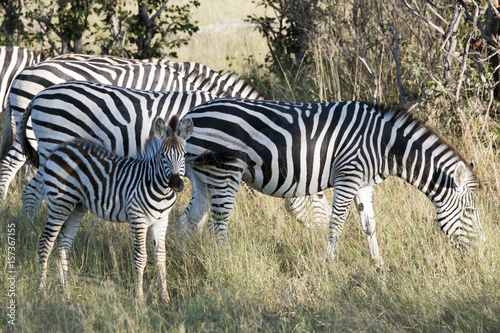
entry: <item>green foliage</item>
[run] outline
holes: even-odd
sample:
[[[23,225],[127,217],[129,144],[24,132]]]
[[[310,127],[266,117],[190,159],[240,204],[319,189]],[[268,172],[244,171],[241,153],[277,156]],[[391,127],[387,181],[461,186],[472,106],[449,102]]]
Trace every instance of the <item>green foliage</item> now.
[[[196,23],[191,18],[191,9],[199,7],[200,3],[196,0],[191,0],[182,5],[167,5],[168,1],[153,0],[149,1],[138,1],[135,8],[122,7],[122,0],[61,0],[48,2],[31,0],[25,2],[26,11],[22,12],[19,6],[15,7],[11,1],[0,1],[5,10],[5,14],[0,35],[0,39],[3,45],[19,44],[29,46],[37,43],[47,48],[48,54],[83,53],[94,53],[115,55],[138,58],[156,58],[166,55],[173,58],[177,57],[174,49],[187,43],[190,36],[198,30]]]
[[[75,53],[83,53],[82,42],[83,34],[89,27],[89,16],[92,12],[91,2],[83,0],[59,0],[53,2],[51,1],[47,3],[40,1],[32,2],[33,9],[26,14],[27,19],[38,23],[41,30],[36,30],[33,37],[36,41],[40,42],[47,41],[51,46],[51,51],[58,54]],[[52,38],[52,33],[60,40],[60,45]]]
[[[137,46],[137,50],[133,56],[137,58],[157,58],[165,55],[169,57],[176,57],[176,53],[170,49],[187,44],[188,37],[178,37],[173,39],[169,38],[183,32],[189,36],[199,30],[195,22],[191,22],[191,11],[192,7],[199,7],[200,3],[196,0],[192,0],[183,5],[173,5],[166,7],[166,2],[161,0],[139,1],[139,13],[136,15],[129,11],[126,20],[126,25],[130,34],[129,41]]]
[[[27,33],[23,24],[21,20],[22,15],[21,12],[21,1],[5,0],[0,0],[0,5],[4,12],[3,19],[2,23],[0,27],[0,45],[7,46],[16,46],[20,44],[21,40],[25,39]]]

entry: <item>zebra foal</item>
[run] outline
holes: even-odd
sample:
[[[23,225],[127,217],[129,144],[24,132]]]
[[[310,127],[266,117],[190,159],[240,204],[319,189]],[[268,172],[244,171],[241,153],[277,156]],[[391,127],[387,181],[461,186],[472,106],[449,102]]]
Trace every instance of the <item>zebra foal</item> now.
[[[334,187],[334,196],[329,227],[327,259],[334,259],[338,240],[344,225],[351,202],[355,202],[369,245],[372,259],[377,263],[382,264],[376,237],[372,198],[372,187],[390,176],[398,176],[423,192],[437,207],[437,221],[441,229],[456,247],[467,247],[475,239],[485,240],[473,192],[477,186],[476,177],[458,152],[430,129],[403,110],[390,109],[359,102],[342,102],[310,104],[222,98],[204,103],[190,110],[187,115],[193,120],[194,130],[187,143],[186,175],[193,185],[192,199],[179,220],[182,227],[194,231],[210,207],[217,237],[227,242],[227,227],[240,180],[262,193],[277,197],[293,197],[309,195]],[[233,162],[224,162],[201,165],[189,163],[208,152],[233,158]]]
[[[142,157],[128,158],[119,156],[94,143],[80,139],[59,146],[48,158],[43,176],[44,194],[47,204],[48,220],[39,240],[38,253],[41,270],[40,287],[41,292],[45,289],[48,257],[56,240],[59,254],[59,264],[62,286],[68,294],[69,270],[67,260],[73,239],[80,223],[87,210],[101,218],[116,222],[130,222],[134,243],[134,257],[136,276],[136,295],[140,300],[144,300],[143,287],[143,274],[147,257],[145,240],[148,227],[151,232],[158,269],[158,280],[161,297],[168,303],[169,299],[166,282],[166,267],[165,238],[168,222],[168,215],[176,198],[176,193],[183,189],[183,178],[185,170],[185,142],[193,130],[192,122],[189,117],[180,122],[178,116],[173,116],[167,126],[163,118],[157,117],[154,123],[154,135],[147,141]]]

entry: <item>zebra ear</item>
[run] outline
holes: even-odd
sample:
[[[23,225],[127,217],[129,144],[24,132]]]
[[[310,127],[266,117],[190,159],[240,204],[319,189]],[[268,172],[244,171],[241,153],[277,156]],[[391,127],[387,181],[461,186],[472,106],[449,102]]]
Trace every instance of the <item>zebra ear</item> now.
[[[163,140],[167,135],[166,130],[166,124],[164,119],[160,117],[157,117],[154,122],[153,128],[154,126],[154,132],[155,136]]]
[[[465,165],[463,162],[459,162],[454,172],[454,176],[453,177],[457,188],[460,188],[464,186],[467,170]]]
[[[192,120],[191,117],[186,117],[182,122],[180,128],[180,137],[185,140],[190,137],[194,129],[194,125]]]

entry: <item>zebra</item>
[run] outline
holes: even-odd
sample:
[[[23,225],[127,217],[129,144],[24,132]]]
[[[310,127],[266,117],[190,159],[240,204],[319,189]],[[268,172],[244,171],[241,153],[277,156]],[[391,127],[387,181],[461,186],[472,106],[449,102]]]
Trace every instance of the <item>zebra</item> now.
[[[3,112],[7,102],[7,97],[14,79],[24,68],[29,67],[38,63],[44,58],[42,52],[33,51],[20,47],[14,46],[12,47],[0,46],[0,76],[3,80],[0,84],[0,101],[1,105],[0,112]],[[67,54],[49,58],[52,60],[62,61],[75,60],[84,61],[92,58],[94,56],[82,54]],[[109,56],[103,56],[99,58],[103,58],[106,62],[120,61],[121,58]]]
[[[8,47],[2,46],[0,49],[0,74],[2,81],[0,84],[0,99],[1,107],[0,112],[2,112],[5,107],[8,94],[12,83],[17,74],[23,70],[26,67],[33,65],[41,61],[41,54],[24,48],[16,47]]]
[[[400,177],[427,195],[437,209],[437,223],[453,244],[460,249],[469,248],[474,240],[485,240],[473,191],[479,186],[476,177],[461,155],[430,128],[404,110],[368,104],[356,101],[342,101],[329,103],[307,104],[274,101],[221,98],[196,106],[186,115],[193,120],[194,130],[186,145],[186,175],[192,183],[192,199],[180,217],[179,222],[185,232],[195,231],[210,207],[216,237],[227,243],[227,229],[239,183],[242,180],[259,192],[276,197],[291,197],[308,195],[334,187],[334,193],[326,255],[327,260],[334,260],[338,240],[345,222],[350,204],[354,199],[369,245],[371,258],[378,266],[383,264],[376,237],[371,188],[391,175]],[[208,152],[232,158],[231,162],[215,162],[204,165],[195,165],[188,162]]]
[[[49,87],[55,82],[60,80],[62,70],[66,68],[73,78],[84,79],[90,82],[98,80],[99,70],[108,72],[114,70],[128,68],[137,72],[145,63],[149,68],[149,76],[164,72],[171,76],[169,86],[180,90],[199,89],[211,91],[213,95],[210,99],[227,95],[248,97],[258,99],[264,98],[245,81],[240,79],[232,73],[218,73],[203,65],[196,63],[174,63],[167,61],[136,61],[112,57],[94,57],[85,61],[59,62],[44,62],[21,74],[12,98],[18,102],[12,104],[18,106],[12,108],[18,117],[24,115],[25,103],[33,99],[33,93],[41,88],[33,86],[33,82],[41,81],[45,79],[51,81],[42,83]],[[314,221],[318,224],[326,224],[329,218],[329,204],[323,194],[319,193],[311,197],[286,199],[285,207],[302,222],[306,222],[308,215],[312,209],[314,216]],[[25,157],[20,147],[22,139],[21,135],[20,122],[16,121],[18,129],[16,133],[16,142],[6,158],[2,162],[0,166],[0,196],[4,187],[4,197],[7,189],[17,170],[25,161]],[[36,210],[31,207],[39,207],[40,191],[35,190],[39,180],[39,174],[28,186],[23,194],[24,212],[31,216]],[[74,107],[70,107],[71,112],[65,112],[54,122],[45,122],[54,126],[54,124],[80,122],[84,119],[91,126],[99,126],[99,118],[80,117],[75,115],[80,111]],[[25,135],[31,139],[30,144],[36,147],[29,121],[24,125]],[[180,100],[177,106],[180,114],[193,105]],[[71,98],[71,94],[80,94],[80,92],[72,92],[72,88],[68,87],[68,91],[64,93],[57,92],[66,99]],[[159,90],[168,89],[168,86],[149,86],[149,90]],[[142,142],[141,136],[146,132],[134,138],[126,138],[129,140]],[[87,132],[81,129],[82,134],[75,133],[75,137],[86,136]],[[144,79],[144,81],[155,81],[164,84],[165,80]],[[157,64],[161,64],[163,68],[150,69]],[[86,94],[94,95],[91,87]],[[120,84],[129,79],[117,79]],[[51,137],[57,138],[58,134],[51,133]],[[104,133],[105,137],[113,137],[108,133]],[[135,108],[137,114],[143,111]],[[129,151],[132,155],[136,148]],[[40,73],[46,73],[42,79]],[[32,91],[27,91],[28,87],[32,87]],[[127,157],[128,151],[122,151]],[[56,108],[58,101],[53,101]],[[48,119],[45,114],[41,119]],[[110,145],[109,149],[116,149]],[[201,99],[199,103],[205,101]]]
[[[47,203],[48,221],[39,239],[38,254],[41,271],[39,289],[42,293],[45,289],[48,258],[56,239],[59,256],[60,277],[65,293],[69,294],[68,285],[69,277],[68,258],[73,239],[86,210],[101,218],[115,222],[129,222],[134,240],[134,259],[136,275],[136,297],[143,302],[143,274],[147,259],[146,244],[146,232],[150,229],[157,263],[159,288],[162,299],[169,303],[166,278],[166,264],[165,241],[169,213],[176,199],[176,192],[182,191],[185,166],[185,142],[193,129],[191,118],[185,118],[179,123],[179,117],[175,116],[170,119],[168,127],[162,117],[156,117],[153,128],[154,135],[147,141],[142,154],[135,158],[119,156],[92,142],[80,139],[58,146],[48,158],[43,176],[44,194]]]
[[[4,115],[5,119],[11,119],[12,114],[15,122],[16,137],[13,143],[13,129],[9,126],[4,126],[0,148],[0,201],[5,200],[9,186],[16,173],[25,162],[26,158],[22,153],[20,144],[21,138],[17,135],[24,111],[31,100],[39,92],[52,85],[74,80],[96,82],[143,90],[162,91],[179,91],[204,90],[212,93],[218,97],[229,96],[247,98],[265,98],[245,80],[240,79],[237,75],[229,72],[223,73],[215,71],[203,65],[195,63],[173,63],[167,60],[141,60],[125,59],[109,56],[87,56],[77,55],[77,60],[72,60],[71,56],[58,58],[41,62],[25,69],[17,76],[13,83]],[[36,149],[36,142],[28,122],[27,134]]]
[[[193,107],[216,97],[212,94],[202,91],[180,92],[156,92],[131,89],[85,81],[74,81],[54,85],[42,91],[33,98],[25,112],[19,135],[23,140],[22,145],[26,155],[33,161],[39,159],[34,163],[39,169],[22,194],[23,204],[22,212],[32,220],[41,203],[42,184],[41,180],[45,163],[52,150],[58,145],[76,138],[84,138],[95,142],[105,147],[114,153],[123,156],[134,156],[140,152],[150,134],[154,117],[159,116],[167,119],[174,115],[183,116]],[[324,224],[330,209],[325,197],[320,194],[312,197],[297,198],[293,201],[286,201],[286,208],[301,221],[307,222],[306,214],[313,210],[315,222]],[[38,155],[34,150],[27,138],[26,132],[28,119],[31,119],[38,144]]]
[[[119,156],[135,156],[140,155],[145,144],[149,137],[156,117],[167,119],[173,116],[183,117],[194,106],[215,98],[211,93],[203,91],[175,92],[159,92],[138,90],[85,81],[73,81],[52,86],[39,93],[29,104],[24,114],[20,135],[23,139],[22,148],[29,160],[39,169],[24,191],[22,197],[23,204],[22,213],[32,218],[42,202],[43,184],[42,180],[46,162],[51,153],[60,144],[76,139],[84,139],[97,143]],[[25,133],[28,119],[32,120],[32,126],[38,142],[38,153],[31,145]]]

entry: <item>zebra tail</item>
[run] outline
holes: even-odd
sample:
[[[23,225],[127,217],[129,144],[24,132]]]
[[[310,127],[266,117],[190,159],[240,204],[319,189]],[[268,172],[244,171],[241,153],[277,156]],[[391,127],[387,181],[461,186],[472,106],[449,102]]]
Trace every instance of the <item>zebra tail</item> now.
[[[28,138],[26,134],[27,124],[31,116],[32,106],[32,102],[30,102],[23,114],[20,131],[21,143],[23,153],[26,157],[29,164],[37,168],[39,167],[39,157],[38,153],[30,143]]]
[[[7,100],[6,106],[3,112],[3,127],[0,142],[0,159],[2,159],[6,156],[12,145],[14,141],[15,121],[12,115],[12,111],[9,100]]]

